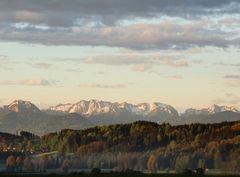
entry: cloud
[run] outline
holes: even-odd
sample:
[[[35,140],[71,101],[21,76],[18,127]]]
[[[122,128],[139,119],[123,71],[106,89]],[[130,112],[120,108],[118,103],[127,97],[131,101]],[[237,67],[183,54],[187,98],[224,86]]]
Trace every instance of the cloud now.
[[[225,79],[229,79],[240,80],[240,75],[225,75],[224,77]]]
[[[239,105],[240,107],[240,98],[238,94],[230,93],[225,93],[222,98],[215,99],[212,101],[214,105],[215,104],[219,104],[232,105],[236,106],[240,108]]]
[[[29,22],[33,23],[38,21],[39,23],[42,19],[43,14],[36,12],[24,10],[22,11],[21,9],[20,11],[16,11],[15,14],[15,20],[18,22]]]
[[[227,82],[226,80],[226,85],[227,85],[231,87],[240,87],[240,80],[228,80]]]
[[[5,55],[1,55],[0,53],[0,69],[11,70],[12,70],[12,66],[10,65],[16,64],[16,62],[12,60],[12,59]]]
[[[60,59],[56,61],[63,62],[67,62],[65,61],[72,62],[82,62],[86,64],[99,64],[104,65],[123,66],[128,65],[132,66],[132,70],[134,71],[138,71],[142,72],[147,71],[154,67],[155,66],[164,66],[180,68],[181,67],[188,67],[189,65],[188,61],[179,59],[180,58],[182,58],[182,56],[173,56],[157,54],[138,54],[133,53],[129,54],[125,54],[105,55],[91,56],[84,59],[72,59],[74,58],[66,59]]]
[[[80,84],[80,87],[91,88],[95,88],[110,89],[118,89],[125,88],[128,86],[125,84],[109,84],[111,85],[105,84]]]
[[[179,80],[184,78],[183,77],[183,76],[178,74],[176,75],[172,75],[168,77],[170,78]]]
[[[79,69],[65,69],[66,72],[85,72],[83,70]]]
[[[133,68],[134,71],[144,72],[152,68],[154,66],[150,64],[137,64],[139,65],[135,65]]]
[[[231,46],[240,47],[239,26],[239,14],[240,2],[236,0],[220,0],[216,1],[200,0],[196,1],[192,0],[152,0],[148,1],[144,0],[123,0],[119,1],[113,0],[71,0],[67,2],[63,0],[42,0],[40,3],[33,0],[16,0],[0,0],[0,39],[4,41],[9,41],[49,45],[99,46],[118,47],[139,50],[178,49],[186,50],[184,49],[197,48],[191,52],[199,52],[198,48],[210,46],[222,48],[226,48]]]
[[[191,61],[193,62],[191,63],[198,64],[203,64],[204,62],[202,60],[196,59]]]
[[[97,71],[99,72],[95,72],[97,73],[95,74],[102,75],[106,72],[101,71]]]
[[[225,80],[226,85],[227,85],[231,87],[240,87],[240,75],[226,75],[223,77]]]
[[[86,64],[94,64],[113,65],[135,65],[133,69],[140,70],[149,69],[151,68],[153,64],[158,65],[164,65],[174,67],[185,67],[189,66],[188,62],[184,60],[178,60],[179,56],[167,56],[156,54],[151,55],[131,54],[121,54],[119,55],[105,55],[101,56],[89,57],[84,60],[75,60],[71,59],[70,61],[78,61],[82,62],[82,61]]]
[[[228,102],[231,104],[235,105],[240,104],[240,96],[237,94],[230,93],[226,93],[225,95],[226,99],[224,100],[228,99]]]
[[[12,81],[6,80],[8,81],[0,81],[0,85],[16,85],[31,86],[51,86],[56,84],[56,81],[55,80],[39,79],[29,79],[27,80]]]
[[[49,69],[52,65],[53,64],[45,63],[36,63],[32,65],[35,67],[41,69]]]
[[[236,25],[240,23],[240,19],[239,18],[230,16],[231,17],[226,17],[220,20],[219,23],[226,25],[224,26],[229,26]]]
[[[153,17],[158,15],[179,16],[187,18],[196,18],[202,15],[213,14],[215,15],[224,13],[227,14],[237,13],[239,9],[239,0],[200,0],[196,1],[192,0],[152,0],[148,1],[144,0],[123,0],[119,1],[111,0],[70,0],[67,2],[64,0],[53,1],[55,0],[41,0],[39,3],[34,0],[12,0],[0,0],[0,22],[10,23],[19,22],[29,22],[37,24],[46,24],[49,26],[69,26],[77,23],[82,25],[89,24],[105,24],[103,25],[115,24],[120,21],[126,19],[130,19],[138,17],[145,18]]]
[[[125,65],[140,64],[147,61],[149,62],[148,58],[144,56],[137,55],[133,55],[123,54],[121,55],[107,55],[99,56],[89,57],[83,60],[84,63],[89,64],[96,64],[113,65]],[[73,59],[72,61],[74,61]]]
[[[184,79],[183,75],[179,74],[167,75],[166,73],[162,73],[158,71],[154,70],[152,70],[147,73],[151,74],[155,74],[161,77],[161,78],[165,78],[170,79],[180,80]]]
[[[189,66],[188,62],[183,60],[177,61],[175,61],[170,58],[168,58],[164,59],[161,63],[162,65],[166,65],[174,67],[188,67]]]
[[[214,63],[214,65],[222,66],[233,67],[240,67],[240,63],[229,63],[217,62],[219,63]]]
[[[0,55],[0,65],[1,65],[5,64],[3,65],[8,64],[12,63],[12,61],[8,56],[4,55]]]
[[[187,23],[182,23],[171,20],[160,21],[158,24],[149,24],[145,23],[113,26],[99,26],[95,27],[83,26],[77,26],[45,28],[42,26],[35,26],[27,24],[20,26],[22,27],[12,25],[0,24],[0,39],[8,41],[15,41],[33,43],[48,45],[67,45],[90,46],[102,46],[128,48],[136,50],[157,49],[181,49],[183,50],[195,47],[201,48],[202,47],[212,46],[222,48],[226,48],[230,46],[234,46],[239,47],[240,41],[238,30],[233,28],[231,31],[225,31],[219,27],[221,26],[209,28],[205,21],[190,21]]]

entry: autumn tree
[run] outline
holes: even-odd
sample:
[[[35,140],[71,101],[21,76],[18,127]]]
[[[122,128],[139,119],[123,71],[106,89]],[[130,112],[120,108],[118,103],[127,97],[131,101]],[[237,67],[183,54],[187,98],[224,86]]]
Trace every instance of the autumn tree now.
[[[46,170],[48,161],[47,156],[43,155],[45,156],[41,156],[38,162],[38,164],[40,171],[45,171]]]
[[[6,167],[8,171],[14,171],[16,166],[16,160],[14,156],[13,155],[9,156],[6,160]]]
[[[222,164],[222,159],[221,152],[218,150],[217,150],[214,155],[214,168],[216,169],[220,169]]]
[[[190,157],[188,155],[184,155],[182,156],[178,156],[175,163],[175,170],[178,171],[178,172],[183,170],[189,167]]]
[[[150,172],[152,172],[156,170],[157,168],[157,160],[155,155],[153,154],[149,156],[147,163],[147,167]]]
[[[67,159],[65,159],[62,164],[62,170],[66,173],[67,173],[70,167],[70,161]]]
[[[59,145],[57,151],[57,156],[60,157],[64,157],[66,153],[66,149],[65,146]]]
[[[18,156],[16,159],[16,166],[19,171],[22,171],[22,168],[24,164],[24,160],[22,156]]]
[[[32,161],[31,157],[26,157],[24,160],[24,170],[30,172],[34,171],[34,165]]]

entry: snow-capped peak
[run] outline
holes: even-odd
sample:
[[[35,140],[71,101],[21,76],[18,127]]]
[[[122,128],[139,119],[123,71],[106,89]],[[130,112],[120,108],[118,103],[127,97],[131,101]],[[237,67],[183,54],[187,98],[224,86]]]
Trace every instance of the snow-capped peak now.
[[[10,104],[4,107],[13,112],[40,112],[40,111],[35,105],[28,101],[20,100],[16,100],[14,101]]]
[[[92,100],[86,101],[85,99],[74,104],[61,104],[54,107],[50,107],[50,110],[59,112],[68,113],[78,113],[83,115],[88,116],[99,114],[114,113],[121,113],[123,112],[136,115],[146,116],[153,111],[157,111],[155,110],[161,111],[168,114],[177,114],[177,112],[172,106],[160,103],[151,103],[153,104],[145,103],[141,103],[136,105],[125,102],[121,103],[114,103],[106,101]]]
[[[235,107],[229,106],[220,106],[213,104],[215,105],[213,105],[208,108],[208,112],[211,114],[213,114],[219,112],[229,111],[234,112],[238,112],[238,111]]]
[[[239,112],[235,107],[229,106],[219,106],[214,104],[214,105],[211,106],[207,108],[199,109],[195,109],[191,108],[186,110],[184,114],[187,115],[201,115],[201,114],[205,115],[209,115],[221,112],[229,111],[232,112]]]

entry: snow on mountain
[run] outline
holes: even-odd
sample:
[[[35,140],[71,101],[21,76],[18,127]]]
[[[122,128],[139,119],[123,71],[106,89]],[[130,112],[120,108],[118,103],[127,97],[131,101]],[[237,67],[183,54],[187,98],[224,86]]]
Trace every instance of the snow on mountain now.
[[[215,113],[228,111],[235,112],[239,112],[237,109],[231,106],[232,107],[227,106],[223,106],[213,105],[212,106],[208,108],[208,112],[211,114],[214,114]]]
[[[83,101],[79,101],[79,102],[72,105],[67,112],[72,113],[79,113],[83,115],[94,115],[104,113],[112,113],[117,112],[119,111],[117,107],[113,104],[109,102],[103,101],[92,100],[88,101],[82,100]]]
[[[89,116],[100,114],[109,113],[123,113],[121,112],[137,115],[146,116],[152,112],[157,110],[166,113],[164,114],[169,114],[178,115],[177,111],[172,107],[172,106],[160,103],[151,103],[153,104],[145,103],[141,103],[136,105],[125,102],[121,103],[115,103],[104,101],[92,100],[86,101],[85,99],[74,104],[61,104],[54,107],[50,107],[50,110],[53,111],[65,113],[78,113],[82,115]]]
[[[219,106],[214,104],[214,105],[211,106],[207,108],[201,109],[195,109],[191,108],[186,110],[184,113],[184,115],[211,115],[216,113],[223,112],[227,111],[234,112],[238,113],[239,112],[235,107],[229,106]]]
[[[93,99],[88,101],[82,100],[78,102],[73,104],[69,103],[65,104],[60,104],[56,106],[50,107],[49,110],[57,113],[77,113],[87,117],[98,115],[109,114],[119,115],[123,114],[127,114],[135,116],[151,117],[155,116],[166,117],[170,116],[171,117],[178,117],[178,113],[176,109],[170,105],[165,104],[157,102],[153,103],[149,103],[131,104],[126,102],[118,103],[117,102],[113,103],[112,102],[96,100]],[[238,113],[240,112],[236,108],[228,106],[223,106],[213,105],[209,107],[201,109],[195,109],[191,108],[186,110],[182,115],[188,116],[193,115],[212,115],[216,113],[228,111]],[[10,105],[4,106],[4,110],[20,113],[37,112],[42,112],[35,105],[28,101],[18,100],[14,100]]]
[[[41,112],[35,105],[28,101],[18,100],[16,100],[14,101],[10,104],[4,107],[6,109],[10,111],[18,113],[33,112]]]
[[[66,104],[60,104],[55,107],[55,111],[66,112],[67,112],[72,105],[73,104],[68,103]]]

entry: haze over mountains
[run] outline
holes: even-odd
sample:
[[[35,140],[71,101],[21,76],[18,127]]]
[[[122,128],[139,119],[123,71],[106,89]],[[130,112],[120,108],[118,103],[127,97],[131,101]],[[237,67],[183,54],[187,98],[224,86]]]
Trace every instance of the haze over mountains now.
[[[0,127],[1,131],[13,133],[23,130],[30,131],[39,135],[42,135],[49,132],[60,131],[58,130],[69,128],[74,129],[78,129],[90,127],[97,125],[102,125],[133,122],[139,120],[146,120],[161,123],[166,122],[174,125],[192,123],[215,123],[225,121],[231,121],[240,120],[240,113],[236,108],[232,107],[213,105],[208,108],[204,108],[199,110],[191,108],[186,110],[184,113],[180,114],[178,112],[173,106],[161,103],[141,103],[136,105],[124,102],[125,103],[114,103],[105,101],[91,100],[87,101],[83,100],[73,104],[60,104],[56,106],[53,106],[46,110],[41,110],[29,101],[16,100],[10,104],[0,108]]]

